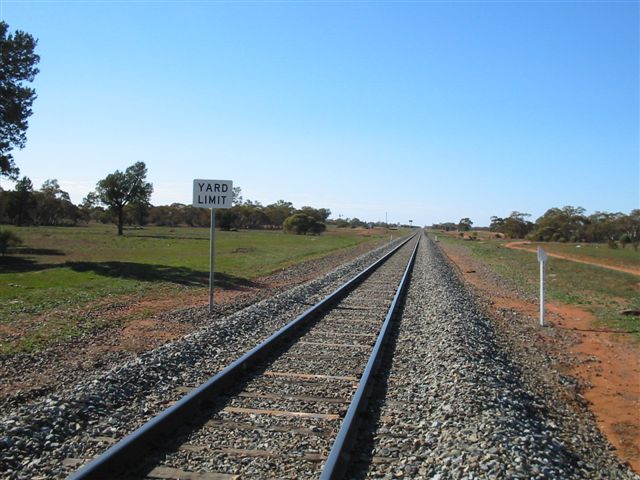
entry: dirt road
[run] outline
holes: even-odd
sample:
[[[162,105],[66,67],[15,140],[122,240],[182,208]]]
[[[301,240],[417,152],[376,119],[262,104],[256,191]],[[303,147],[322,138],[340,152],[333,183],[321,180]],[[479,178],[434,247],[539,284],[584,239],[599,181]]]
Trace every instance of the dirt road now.
[[[561,254],[546,252],[548,256],[578,263],[597,266],[608,269],[632,274],[635,275],[640,276],[640,269],[628,267],[622,267],[591,260],[587,260]],[[525,241],[518,241],[505,244],[505,247],[535,253],[537,252],[537,247],[528,246],[531,244]]]

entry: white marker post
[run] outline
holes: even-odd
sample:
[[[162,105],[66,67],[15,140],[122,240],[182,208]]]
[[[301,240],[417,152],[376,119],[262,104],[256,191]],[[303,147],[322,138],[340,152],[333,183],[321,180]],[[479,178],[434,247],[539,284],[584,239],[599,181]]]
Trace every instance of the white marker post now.
[[[215,225],[215,208],[231,208],[233,199],[233,183],[229,180],[209,180],[195,179],[193,182],[193,206],[201,208],[211,208],[210,253],[209,297],[209,313],[213,313],[214,297],[214,265]]]
[[[548,258],[547,253],[540,247],[538,247],[537,252],[537,256],[540,266],[540,325],[544,327],[544,266]]]

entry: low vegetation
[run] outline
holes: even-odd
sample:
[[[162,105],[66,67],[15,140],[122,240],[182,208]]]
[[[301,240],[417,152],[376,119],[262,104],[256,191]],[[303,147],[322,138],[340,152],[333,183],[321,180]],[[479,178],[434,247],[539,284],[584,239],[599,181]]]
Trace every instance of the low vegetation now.
[[[640,296],[639,279],[636,275],[551,257],[547,264],[547,281],[546,286],[548,299],[563,303],[577,305],[593,313],[602,327],[634,333],[635,337],[640,341],[640,320],[634,316],[627,316],[620,313],[626,310],[640,310]],[[503,276],[510,279],[527,292],[537,295],[539,287],[539,266],[535,253],[507,248],[504,246],[509,241],[481,236],[481,240],[473,242],[465,241],[456,235],[447,235],[439,233],[438,237],[439,241],[454,244],[466,249],[475,257]],[[605,244],[582,246],[576,248],[578,244],[544,243],[545,250],[585,260],[594,260],[607,265],[628,267],[640,269],[640,255],[631,249],[623,250],[610,250]],[[539,246],[532,243],[531,247]]]
[[[186,295],[206,299],[209,263],[209,230],[202,228],[179,228],[153,227],[129,229],[123,237],[114,236],[112,227],[99,224],[79,227],[21,227],[13,229],[25,242],[9,256],[0,257],[0,354],[36,350],[59,340],[103,327],[110,317],[106,312],[119,309],[133,300],[161,300],[173,296]],[[309,259],[318,258],[338,250],[351,248],[361,243],[388,238],[385,230],[332,229],[321,236],[283,235],[281,231],[258,231],[216,232],[216,288],[231,289],[251,286],[256,278]]]
[[[12,231],[8,230],[0,230],[0,254],[4,256],[8,250],[21,244],[22,240]]]
[[[326,226],[323,222],[312,216],[302,213],[298,213],[289,217],[284,221],[283,226],[285,233],[294,233],[300,235],[304,235],[309,234],[314,235],[318,235],[326,230]]]
[[[620,212],[615,213],[597,212],[590,215],[585,215],[585,208],[566,206],[562,208],[552,208],[548,210],[534,222],[529,221],[530,214],[515,211],[505,218],[493,216],[488,230],[512,239],[527,239],[538,241],[597,243],[605,242],[612,248],[624,248],[630,244],[634,250],[638,250],[640,243],[640,209],[634,209],[627,215]],[[449,222],[434,225],[430,228],[446,231],[457,231],[461,232],[470,231],[472,223],[467,217],[457,223]]]

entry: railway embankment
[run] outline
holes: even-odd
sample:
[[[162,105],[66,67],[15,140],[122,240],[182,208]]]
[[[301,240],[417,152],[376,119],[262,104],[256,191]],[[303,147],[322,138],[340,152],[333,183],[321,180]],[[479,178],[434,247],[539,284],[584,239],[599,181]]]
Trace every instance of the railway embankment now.
[[[465,285],[457,271],[433,242],[423,242],[416,261],[401,321],[398,325],[393,347],[386,357],[385,372],[378,385],[367,428],[363,429],[357,443],[361,448],[355,456],[364,459],[352,466],[351,478],[520,478],[607,479],[638,478],[627,466],[620,463],[606,440],[599,431],[594,418],[580,398],[572,379],[561,374],[557,368],[560,360],[534,348],[524,337],[528,332],[513,325],[510,331],[497,328],[487,312]]]
[[[617,459],[570,379],[556,369],[559,359],[528,344],[523,330],[499,328],[434,243],[421,241],[402,314],[398,318],[356,445],[348,478],[600,478],[631,479],[639,477]],[[186,387],[200,384],[324,296],[383,253],[381,248],[320,278],[281,293],[227,317],[205,324],[196,332],[127,361],[106,373],[88,377],[36,402],[22,404],[0,419],[2,477],[11,478],[63,478],[75,470],[82,460],[94,457],[182,396]],[[326,453],[311,442],[297,449],[321,457]],[[283,470],[294,475],[302,471]]]

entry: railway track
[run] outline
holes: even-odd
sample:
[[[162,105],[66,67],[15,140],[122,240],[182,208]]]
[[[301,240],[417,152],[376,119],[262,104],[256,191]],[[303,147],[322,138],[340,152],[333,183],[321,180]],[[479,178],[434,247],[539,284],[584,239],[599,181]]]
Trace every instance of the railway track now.
[[[241,478],[339,478],[349,463],[349,453],[360,415],[366,404],[374,372],[379,362],[388,330],[407,284],[420,236],[414,236],[227,367],[201,386],[183,385],[178,387],[187,393],[183,398],[70,477],[74,480],[96,478],[176,478],[202,480]]]

